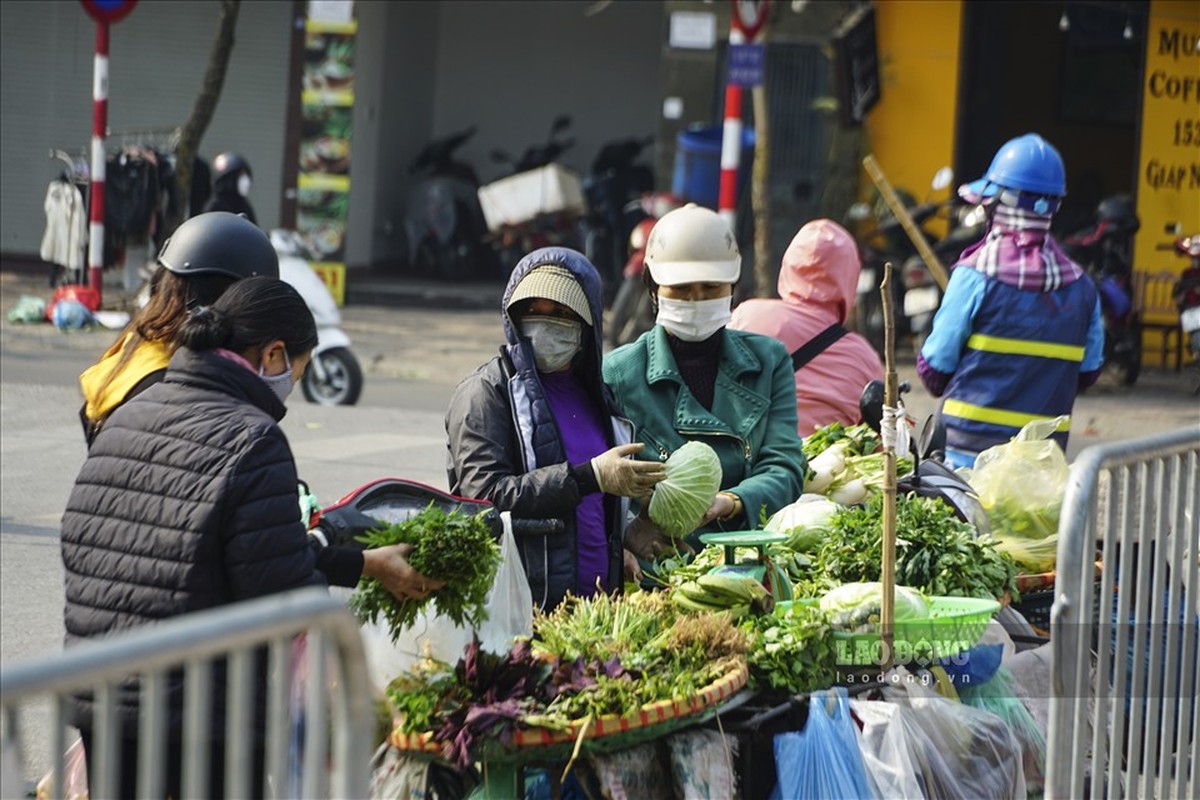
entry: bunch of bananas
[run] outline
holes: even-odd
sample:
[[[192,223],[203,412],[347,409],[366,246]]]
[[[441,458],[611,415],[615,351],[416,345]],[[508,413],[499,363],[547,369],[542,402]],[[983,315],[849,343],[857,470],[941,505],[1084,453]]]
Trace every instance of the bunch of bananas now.
[[[695,579],[681,583],[671,591],[672,600],[679,609],[689,612],[728,612],[735,620],[749,614],[760,615],[772,613],[774,606],[774,598],[760,582],[752,577],[710,573],[701,575]]]

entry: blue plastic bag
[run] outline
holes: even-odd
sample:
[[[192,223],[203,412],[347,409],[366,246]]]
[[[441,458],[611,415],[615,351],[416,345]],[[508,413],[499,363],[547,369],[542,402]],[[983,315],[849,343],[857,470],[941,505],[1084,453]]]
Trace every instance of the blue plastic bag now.
[[[777,734],[774,738],[774,752],[776,763],[777,783],[770,800],[802,800],[806,798],[828,798],[832,800],[870,799],[874,797],[860,751],[856,726],[851,717],[846,689],[840,687],[827,692],[813,693],[809,698],[808,718],[803,731]]]

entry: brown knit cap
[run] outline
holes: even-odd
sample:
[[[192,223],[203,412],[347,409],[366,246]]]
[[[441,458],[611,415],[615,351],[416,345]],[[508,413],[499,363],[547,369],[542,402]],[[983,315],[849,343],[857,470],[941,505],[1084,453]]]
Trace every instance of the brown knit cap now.
[[[587,325],[592,326],[593,320],[586,294],[575,276],[568,269],[552,264],[542,264],[534,267],[522,278],[514,290],[508,302],[508,307],[522,300],[533,298],[541,298],[551,300],[566,306],[578,314]]]

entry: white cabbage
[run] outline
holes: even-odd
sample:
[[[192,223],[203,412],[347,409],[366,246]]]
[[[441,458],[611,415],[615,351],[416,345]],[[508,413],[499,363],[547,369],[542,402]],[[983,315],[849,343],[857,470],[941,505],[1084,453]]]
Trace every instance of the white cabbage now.
[[[673,538],[685,536],[700,526],[705,513],[711,506],[720,486],[722,471],[718,456],[710,446],[698,441],[689,441],[672,453],[665,463],[667,477],[656,485],[650,499],[648,512],[651,520],[661,530]]]

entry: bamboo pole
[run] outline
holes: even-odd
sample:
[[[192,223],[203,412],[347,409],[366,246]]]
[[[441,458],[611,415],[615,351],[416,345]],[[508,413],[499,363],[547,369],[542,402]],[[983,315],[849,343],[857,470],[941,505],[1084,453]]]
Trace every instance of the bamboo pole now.
[[[885,413],[883,420],[884,462],[883,485],[881,589],[881,617],[882,669],[884,673],[890,670],[894,657],[894,604],[896,557],[896,513],[897,491],[895,441],[897,420],[894,414]],[[885,392],[884,401],[886,407],[894,409],[898,406],[898,381],[895,365],[895,324],[891,288],[893,266],[890,261],[884,264],[883,278],[880,285],[884,327]]]
[[[940,289],[945,291],[948,281],[948,275],[944,267],[933,251],[920,228],[915,222],[887,179],[878,163],[869,153],[861,162],[892,212],[897,218],[931,272]]]

